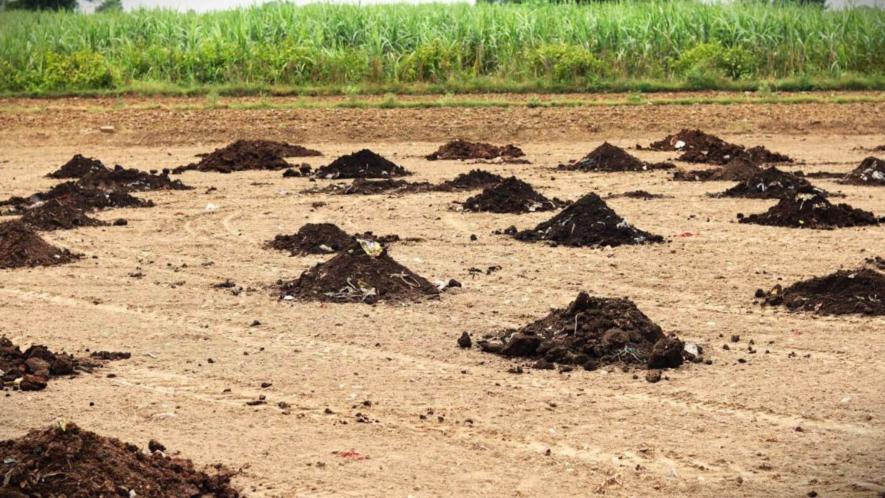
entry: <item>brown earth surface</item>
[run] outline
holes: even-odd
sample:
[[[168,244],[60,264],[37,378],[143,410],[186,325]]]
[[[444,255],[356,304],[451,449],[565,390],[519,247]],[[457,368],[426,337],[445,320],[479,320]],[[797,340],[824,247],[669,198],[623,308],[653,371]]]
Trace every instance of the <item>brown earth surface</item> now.
[[[453,137],[519,145],[533,165],[484,164],[491,173],[522,178],[548,197],[574,201],[585,194],[646,190],[667,196],[652,202],[628,198],[607,199],[611,208],[632,224],[665,237],[670,243],[599,249],[526,244],[492,231],[508,226],[531,227],[551,217],[552,212],[522,214],[464,213],[451,209],[471,192],[431,192],[395,197],[301,194],[314,184],[307,178],[282,178],[277,170],[227,174],[185,172],[180,179],[195,190],[138,193],[156,204],[150,209],[124,208],[90,214],[102,220],[129,219],[126,229],[88,228],[40,233],[49,243],[85,255],[70,264],[44,268],[0,270],[0,333],[19,345],[46,344],[82,356],[86,349],[130,352],[133,356],[97,375],[50,383],[44,391],[0,393],[0,440],[17,438],[60,419],[75,420],[83,428],[144,447],[153,438],[193,460],[198,469],[216,462],[240,471],[232,482],[248,497],[319,496],[666,496],[877,496],[885,490],[885,358],[885,317],[823,316],[754,304],[754,291],[856,267],[885,248],[885,227],[803,230],[738,223],[735,214],[764,212],[777,200],[709,197],[729,184],[671,181],[669,172],[619,173],[563,172],[554,168],[608,141],[651,163],[674,159],[675,153],[633,149],[684,128],[700,128],[734,143],[765,146],[798,160],[780,169],[849,173],[885,138],[885,104],[703,105],[554,108],[290,109],[175,111],[161,107],[200,99],[122,99],[125,103],[158,104],[154,109],[115,109],[115,99],[0,100],[0,199],[47,190],[59,181],[44,177],[76,154],[147,171],[193,162],[193,157],[242,137],[282,140],[320,150],[325,156],[298,159],[315,167],[365,146],[415,173],[408,181],[440,183],[476,166],[457,161],[427,162],[422,158]],[[459,336],[519,328],[571,302],[582,289],[598,297],[627,298],[666,332],[702,346],[712,365],[685,364],[650,384],[641,372],[606,366],[593,371],[526,370],[521,376],[510,373],[512,360],[456,346]],[[434,283],[455,278],[464,285],[427,301],[376,305],[279,301],[273,286],[277,280],[291,281],[327,255],[293,256],[261,247],[275,235],[320,222],[335,223],[348,233],[393,233],[422,240],[388,248],[393,259]],[[882,216],[885,198],[878,187],[844,185],[822,177],[813,184],[846,197],[838,200]],[[232,293],[210,288],[227,278],[248,290]],[[685,170],[710,168],[676,161]],[[496,267],[487,274],[468,270]]]

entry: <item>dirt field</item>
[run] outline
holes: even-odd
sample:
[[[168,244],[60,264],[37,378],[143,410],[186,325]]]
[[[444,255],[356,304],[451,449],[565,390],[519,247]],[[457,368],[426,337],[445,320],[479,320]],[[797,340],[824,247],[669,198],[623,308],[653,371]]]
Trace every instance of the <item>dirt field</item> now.
[[[235,482],[250,496],[712,496],[883,496],[885,486],[885,318],[819,317],[753,305],[753,291],[858,265],[866,257],[885,254],[885,229],[800,230],[738,224],[735,215],[762,212],[774,201],[708,198],[732,183],[672,182],[669,173],[588,173],[555,171],[555,164],[579,158],[607,139],[646,160],[663,161],[677,154],[633,150],[683,127],[698,127],[744,145],[760,144],[803,161],[788,170],[848,172],[870,153],[856,148],[885,144],[885,104],[805,105],[715,105],[632,107],[387,110],[359,109],[171,111],[114,109],[114,101],[3,101],[32,109],[0,112],[0,198],[43,190],[56,182],[42,176],[77,153],[144,170],[178,166],[237,137],[282,139],[321,150],[326,156],[306,158],[314,167],[366,146],[417,173],[409,181],[442,181],[477,166],[465,162],[424,160],[441,142],[457,137],[515,143],[524,149],[532,165],[482,165],[482,169],[523,178],[549,197],[575,199],[590,191],[603,195],[641,189],[671,197],[652,200],[613,198],[608,204],[636,226],[670,239],[668,244],[599,250],[526,244],[490,232],[512,225],[528,229],[552,214],[503,215],[455,212],[451,206],[472,193],[421,193],[395,197],[298,194],[313,185],[303,178],[282,178],[280,172],[186,173],[179,177],[196,190],[137,194],[156,201],[157,207],[99,212],[100,219],[128,218],[129,226],[85,228],[44,234],[49,241],[87,256],[74,264],[29,270],[0,270],[0,332],[20,344],[38,343],[84,355],[85,348],[132,352],[132,357],[73,380],[54,380],[44,392],[0,392],[0,439],[14,438],[59,418],[145,447],[151,437],[200,464],[220,462],[241,472]],[[508,373],[509,360],[455,346],[459,334],[520,326],[570,302],[582,288],[596,295],[628,297],[665,330],[705,346],[713,365],[690,365],[665,373],[669,379],[653,385],[617,369]],[[326,305],[279,302],[270,292],[276,280],[293,278],[324,256],[292,257],[260,246],[278,233],[294,233],[303,223],[329,221],[349,232],[366,231],[424,239],[391,246],[392,257],[431,280],[459,279],[464,285],[434,301],[410,305]],[[816,179],[813,184],[847,195],[841,201],[885,216],[885,190]],[[211,286],[228,278],[250,289],[238,295]],[[471,277],[467,268],[501,265],[499,272]],[[262,394],[268,405],[246,406]],[[288,415],[276,405],[281,400],[292,405]]]

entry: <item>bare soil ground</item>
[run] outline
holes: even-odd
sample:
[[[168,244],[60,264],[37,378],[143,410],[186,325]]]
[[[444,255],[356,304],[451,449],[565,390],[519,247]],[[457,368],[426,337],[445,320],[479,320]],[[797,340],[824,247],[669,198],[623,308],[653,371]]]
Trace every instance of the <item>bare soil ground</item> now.
[[[416,174],[409,181],[441,182],[477,166],[466,161],[426,161],[423,157],[453,137],[517,144],[533,165],[483,164],[482,169],[528,181],[546,196],[574,200],[587,193],[614,194],[640,189],[667,196],[651,200],[612,198],[606,202],[629,222],[672,242],[604,250],[527,244],[491,232],[512,225],[525,230],[552,216],[547,212],[519,215],[459,212],[451,207],[473,194],[436,192],[391,196],[348,196],[298,193],[316,184],[268,170],[225,174],[187,172],[179,178],[196,190],[138,193],[156,202],[155,208],[114,210],[94,214],[105,221],[126,217],[129,225],[42,233],[48,241],[86,256],[70,265],[0,271],[0,332],[24,347],[33,342],[77,354],[92,350],[130,351],[133,357],[71,380],[56,379],[45,391],[0,393],[0,439],[15,438],[60,418],[143,447],[153,438],[201,465],[218,462],[242,471],[234,481],[249,496],[706,496],[881,496],[885,489],[885,318],[821,317],[753,304],[753,291],[854,267],[885,249],[885,227],[803,230],[737,223],[736,215],[763,212],[776,201],[709,197],[731,182],[674,182],[672,172],[612,173],[563,172],[554,166],[581,157],[606,140],[649,162],[669,160],[677,154],[632,149],[684,128],[700,128],[746,146],[760,144],[799,160],[785,170],[850,172],[869,152],[855,149],[885,144],[885,105],[714,105],[634,107],[387,110],[332,109],[195,111],[88,109],[95,101],[2,101],[33,110],[0,111],[0,198],[42,191],[57,182],[44,177],[76,153],[145,170],[177,166],[240,137],[283,140],[321,150],[325,157],[297,158],[315,167],[367,146]],[[664,330],[704,346],[713,365],[686,365],[656,384],[616,369],[508,373],[509,360],[456,346],[459,334],[519,327],[574,299],[580,289],[600,296],[627,297]],[[459,279],[464,285],[430,301],[402,306],[279,302],[273,291],[276,280],[291,280],[325,255],[295,257],[261,247],[278,233],[292,233],[305,223],[333,222],[349,233],[374,232],[422,239],[390,246],[396,260],[431,280]],[[856,207],[885,215],[885,190],[811,179]],[[500,271],[471,276],[469,267],[501,266]],[[245,291],[211,288],[227,278]],[[246,406],[263,394],[268,404]]]

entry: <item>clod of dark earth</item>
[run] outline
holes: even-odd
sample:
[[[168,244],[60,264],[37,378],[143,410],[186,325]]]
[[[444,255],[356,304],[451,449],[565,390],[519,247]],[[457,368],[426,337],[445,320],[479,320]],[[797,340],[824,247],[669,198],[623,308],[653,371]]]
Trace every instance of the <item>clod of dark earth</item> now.
[[[731,159],[742,157],[758,164],[765,163],[788,163],[794,161],[787,156],[770,151],[762,146],[757,146],[746,149],[740,145],[729,143],[714,135],[708,134],[697,129],[693,130],[683,129],[679,133],[668,136],[661,140],[651,143],[649,148],[653,150],[668,151],[679,151],[684,152],[677,158],[683,161],[697,163],[727,164]]]
[[[812,185],[806,180],[790,173],[772,167],[763,170],[721,193],[712,195],[719,197],[768,198],[780,198],[793,196],[797,192],[801,190],[808,192],[812,191],[822,196],[829,196],[827,192]]]
[[[439,290],[430,281],[416,274],[390,257],[386,248],[376,243],[361,241],[350,246],[328,261],[315,265],[303,273],[298,279],[288,282],[278,282],[281,299],[286,300],[318,301],[340,303],[364,303],[416,301],[429,298],[438,298]]]
[[[46,175],[48,178],[63,179],[79,178],[88,174],[95,173],[100,173],[110,171],[100,160],[85,157],[79,154],[75,154],[70,160],[56,170]]]
[[[534,190],[532,186],[525,182],[514,177],[510,177],[495,185],[484,189],[481,193],[467,199],[463,204],[464,210],[479,212],[508,213],[524,213],[554,210],[564,206],[565,202],[555,198],[551,200]]]
[[[885,160],[870,156],[864,159],[859,166],[843,178],[840,183],[856,185],[881,186],[885,186]]]
[[[621,198],[627,198],[645,200],[649,200],[666,198],[667,196],[661,194],[657,194],[651,193],[647,191],[641,190],[636,190],[634,191],[629,191],[618,194],[611,194],[607,197],[608,199]]]
[[[80,259],[82,255],[73,253],[66,249],[57,248],[49,244],[28,226],[19,221],[13,221],[0,224],[0,269],[9,269],[26,267],[53,266],[68,263]]]
[[[612,246],[629,245],[664,242],[663,237],[649,233],[634,227],[619,216],[596,194],[589,193],[549,220],[537,225],[536,228],[517,232],[514,227],[504,232],[512,235],[518,240],[529,242],[546,241],[554,245],[576,246]]]
[[[72,376],[81,371],[89,372],[102,364],[88,360],[77,359],[70,355],[63,353],[54,353],[44,346],[37,345],[31,346],[23,352],[5,336],[0,336],[0,387],[16,387],[23,391],[33,391],[45,389],[51,378],[66,376]],[[97,360],[116,360],[128,358],[128,353],[109,353],[91,356]]]
[[[265,244],[266,248],[287,251],[293,256],[298,256],[310,254],[326,254],[338,252],[353,245],[356,238],[374,241],[384,245],[399,241],[400,237],[396,235],[376,236],[370,232],[351,236],[334,224],[330,223],[321,223],[317,224],[309,223],[302,226],[295,234],[289,235],[280,234]]]
[[[46,429],[32,431],[19,439],[0,441],[0,452],[3,456],[0,471],[5,477],[0,488],[0,496],[64,496],[71,498],[134,496],[145,498],[186,497],[236,498],[240,496],[230,483],[233,474],[217,465],[208,472],[196,470],[190,460],[166,456],[163,452],[144,453],[136,446],[83,430],[73,423],[61,422]]]
[[[609,172],[644,171],[670,169],[676,168],[672,163],[648,163],[628,153],[623,149],[605,142],[581,159],[567,164],[559,164],[558,169],[574,171]]]
[[[319,168],[316,172],[315,177],[323,179],[352,178],[385,178],[405,176],[412,174],[404,168],[367,149],[363,149],[354,153],[338,157],[330,164]]]
[[[22,223],[35,230],[49,231],[70,229],[94,226],[105,226],[109,223],[88,216],[82,211],[61,202],[57,199],[53,199],[25,211],[20,219]]]
[[[855,270],[841,270],[826,276],[813,278],[798,282],[785,288],[778,284],[767,293],[763,293],[762,304],[774,306],[784,306],[793,311],[809,311],[823,315],[855,314],[877,316],[885,315],[885,273],[873,263]]]
[[[878,225],[880,221],[873,213],[861,210],[844,203],[832,204],[823,196],[811,188],[805,187],[780,199],[777,204],[764,213],[746,216],[738,215],[740,223],[747,223],[772,226],[796,228],[821,229],[829,229],[860,226]]]
[[[282,175],[284,178],[295,177],[309,177],[312,171],[312,167],[308,163],[303,163],[296,168],[289,168],[284,171]]]
[[[533,358],[535,368],[549,368],[551,364],[579,365],[590,371],[607,364],[638,365],[652,369],[675,368],[680,366],[686,358],[682,341],[672,335],[668,336],[628,299],[591,297],[588,293],[582,291],[568,307],[551,311],[547,316],[518,329],[510,329],[491,334],[478,341],[479,348],[483,351],[509,357]]]
[[[722,167],[698,171],[678,171],[674,173],[673,180],[678,181],[744,181],[762,172],[761,168],[751,161],[742,157],[732,159]]]
[[[476,142],[472,142],[460,139],[456,139],[441,146],[438,150],[431,154],[426,156],[426,159],[431,161],[438,160],[456,160],[479,159],[489,160],[499,158],[507,159],[523,157],[525,155],[523,151],[517,147],[511,144],[500,146],[496,146],[488,143]]]
[[[299,157],[318,156],[323,155],[318,151],[309,149],[296,145],[264,140],[238,140],[228,145],[215,150],[204,157],[198,162],[175,168],[171,171],[176,174],[191,170],[197,171],[227,173],[249,170],[280,170],[292,167],[283,157]]]

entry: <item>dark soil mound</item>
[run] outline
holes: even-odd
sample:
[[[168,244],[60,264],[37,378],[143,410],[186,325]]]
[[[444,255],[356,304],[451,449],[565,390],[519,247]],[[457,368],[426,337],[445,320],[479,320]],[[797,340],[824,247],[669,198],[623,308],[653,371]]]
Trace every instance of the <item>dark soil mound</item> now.
[[[107,167],[99,160],[91,158],[87,158],[77,153],[67,162],[57,170],[45,176],[57,179],[79,178],[92,173],[99,173],[109,171]]]
[[[280,282],[281,299],[290,299],[344,303],[357,303],[396,302],[437,297],[440,292],[433,284],[392,259],[380,244],[362,242],[353,244],[328,261],[316,265],[303,273],[297,280],[290,282]]]
[[[762,172],[761,168],[751,161],[743,157],[738,157],[731,160],[721,168],[716,168],[699,171],[679,171],[675,173],[673,179],[677,181],[742,181],[747,180]]]
[[[293,168],[289,168],[284,171],[282,175],[284,178],[297,177],[306,177],[311,176],[312,168],[308,163],[304,163],[296,167],[297,169]]]
[[[666,198],[667,196],[660,194],[654,194],[647,191],[641,190],[637,190],[633,191],[630,191],[618,194],[609,195],[608,197],[609,199],[616,198],[627,198],[645,200],[649,200]]]
[[[683,343],[673,336],[669,337],[628,299],[590,297],[586,292],[581,292],[567,308],[554,310],[545,317],[518,329],[505,330],[478,342],[481,350],[509,357],[523,357],[536,359],[535,367],[548,368],[555,363],[584,366],[588,371],[607,364],[632,364],[654,369],[679,367],[684,361]]]
[[[81,255],[72,253],[66,249],[59,249],[49,244],[30,228],[19,221],[12,221],[0,224],[0,269],[59,265],[79,259]]]
[[[532,186],[514,177],[511,177],[495,185],[484,189],[481,193],[467,199],[463,205],[465,210],[480,212],[509,213],[523,213],[553,210],[561,207],[564,203],[557,199],[551,200],[534,190]]]
[[[357,178],[350,184],[341,189],[338,193],[346,195],[370,195],[384,193],[411,193],[431,190],[433,186],[427,182],[410,183],[404,180],[387,179],[371,180]]]
[[[196,470],[190,460],[166,456],[161,450],[146,455],[133,445],[83,430],[71,423],[60,423],[47,429],[31,432],[19,439],[0,442],[0,470],[5,476],[0,492],[0,496],[66,497],[77,498],[136,496],[141,498],[194,497],[234,498],[240,495],[230,485],[231,473],[215,468],[211,474]]]
[[[536,228],[515,233],[515,229],[510,229],[516,239],[531,242],[544,240],[556,245],[575,246],[615,246],[663,242],[663,238],[635,228],[618,215],[596,194],[589,193],[549,220],[540,224]]]
[[[329,164],[318,169],[315,176],[319,178],[329,179],[344,178],[384,178],[406,176],[411,174],[402,167],[367,149],[363,149],[357,152],[339,157]]]
[[[32,391],[44,389],[51,377],[67,376],[74,375],[81,364],[71,356],[63,353],[53,353],[43,346],[32,346],[23,352],[4,335],[0,339],[0,387],[14,386],[18,384],[18,388],[23,391]],[[85,365],[89,368],[93,365]]]
[[[859,166],[846,176],[844,178],[841,183],[858,185],[885,186],[885,160],[870,156],[864,159]]]
[[[844,203],[832,204],[823,196],[811,189],[805,188],[799,191],[784,197],[774,206],[764,213],[744,217],[739,214],[739,221],[743,223],[796,228],[825,229],[873,225],[878,225],[879,221],[873,213],[854,208]]]
[[[768,198],[779,198],[792,196],[801,189],[811,189],[820,194],[826,196],[826,192],[811,185],[807,180],[787,172],[771,167],[756,174],[721,193],[715,195],[725,197]]]
[[[177,174],[190,170],[226,173],[248,170],[277,170],[286,169],[292,166],[282,158],[292,156],[314,156],[321,155],[319,152],[284,143],[261,140],[238,140],[207,155],[198,162],[175,168],[172,172]]]
[[[484,170],[474,169],[469,172],[457,175],[453,180],[446,181],[434,187],[434,190],[441,191],[452,191],[478,189],[489,187],[504,181],[502,176]]]
[[[756,164],[773,163],[792,163],[793,159],[786,155],[770,151],[763,146],[755,146],[746,150],[742,157]]]
[[[806,173],[802,171],[796,171],[792,173],[797,176],[805,178],[826,179],[842,179],[846,176],[845,173],[841,173],[821,171],[813,172]]]
[[[621,148],[605,142],[583,158],[572,163],[558,165],[559,169],[568,170],[604,172],[643,171],[665,169],[671,169],[675,167],[672,163],[647,163],[631,155]]]
[[[766,294],[759,290],[756,295],[763,294],[764,304],[773,305],[783,305],[792,310],[812,311],[824,315],[859,314],[880,316],[885,315],[885,274],[873,267],[850,271],[842,270],[823,277],[817,277],[796,283],[786,288],[778,284]]]
[[[70,207],[85,211],[100,209],[130,207],[154,207],[153,201],[138,199],[122,189],[106,190],[100,189],[90,185],[84,185],[74,182],[65,182],[55,186],[48,191],[34,194],[28,198],[14,197],[0,202],[0,206],[11,206],[11,213],[21,213],[42,203],[54,199]]]
[[[295,256],[309,254],[325,254],[337,252],[353,244],[353,238],[334,224],[330,223],[313,224],[309,223],[301,227],[294,235],[278,235],[266,244],[267,247],[278,250],[289,251],[291,255]]]
[[[678,159],[689,162],[724,164],[744,152],[744,148],[739,145],[729,143],[714,135],[708,134],[696,129],[692,130],[684,129],[674,135],[670,135],[659,141],[651,143],[649,147],[654,150],[669,151],[680,151],[684,153]]]
[[[511,144],[499,147],[487,143],[473,142],[457,139],[447,143],[442,146],[435,152],[425,157],[428,160],[454,160],[477,159],[516,158],[524,156],[524,152],[517,147]]]
[[[49,231],[71,229],[90,226],[104,226],[108,224],[103,221],[89,217],[83,211],[65,204],[56,199],[54,199],[26,211],[20,220],[24,224],[36,230]]]
[[[155,174],[133,169],[127,169],[118,165],[113,169],[90,173],[81,177],[78,183],[83,186],[96,188],[102,190],[146,191],[165,190],[188,190],[192,188],[184,184],[179,180],[170,180],[168,170],[163,170],[161,174]]]

